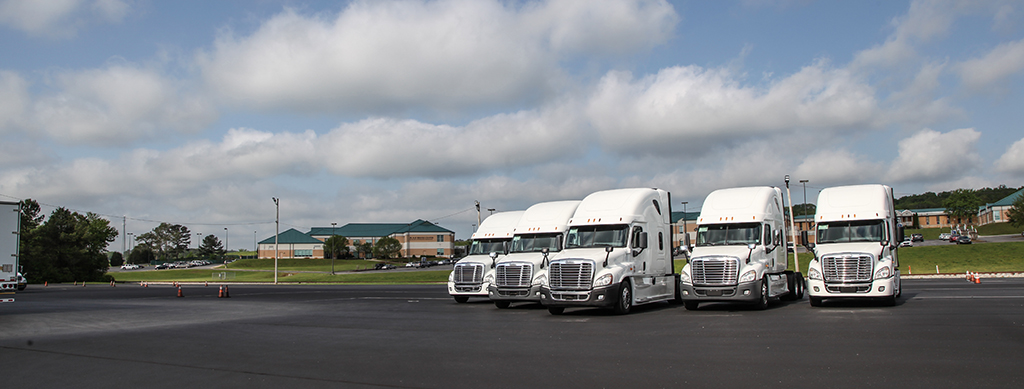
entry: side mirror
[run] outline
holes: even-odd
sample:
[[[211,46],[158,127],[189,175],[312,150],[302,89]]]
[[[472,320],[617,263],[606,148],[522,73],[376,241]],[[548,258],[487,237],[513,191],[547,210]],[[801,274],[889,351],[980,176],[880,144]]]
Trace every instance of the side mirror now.
[[[548,265],[549,259],[549,249],[544,247],[541,251],[541,252],[543,256],[543,260],[540,267],[543,269]]]
[[[603,266],[606,267],[608,266],[608,261],[610,254],[614,249],[614,248],[610,246],[606,246],[605,249],[606,253],[606,257],[603,263]]]
[[[648,247],[648,232],[640,232],[637,236],[637,238],[633,245],[634,249],[632,252],[633,256],[638,256],[642,251]]]
[[[496,264],[496,259],[498,256],[497,252],[491,252],[489,255],[489,256],[492,260],[491,268],[494,268]]]
[[[903,224],[899,224],[897,228],[897,241],[902,243],[905,239],[905,227]]]
[[[693,248],[688,234],[685,234],[684,237],[684,246],[686,246],[688,252],[692,252]]]
[[[809,231],[803,230],[805,231],[801,231],[800,240],[801,245],[805,247],[809,250],[813,250],[814,246],[814,243],[810,242],[809,239]]]
[[[747,257],[745,262],[748,264],[750,263],[750,258],[752,254],[752,252],[757,246],[757,244],[755,243],[748,243],[747,248],[748,246],[748,257]]]

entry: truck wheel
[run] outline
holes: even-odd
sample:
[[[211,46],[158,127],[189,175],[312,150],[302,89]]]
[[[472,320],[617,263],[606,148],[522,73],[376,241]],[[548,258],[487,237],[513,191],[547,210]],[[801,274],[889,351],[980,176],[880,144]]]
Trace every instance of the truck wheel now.
[[[813,307],[818,307],[822,306],[822,298],[815,297],[810,295],[809,299],[810,301],[810,305]]]
[[[758,301],[754,307],[759,310],[763,310],[768,307],[769,295],[769,288],[768,281],[767,277],[763,277],[761,281],[760,296]]]
[[[796,300],[800,300],[803,298],[805,290],[805,281],[801,273],[795,273],[797,278],[797,288],[798,292],[797,293]]]
[[[782,299],[789,301],[797,300],[797,289],[798,291],[797,280],[795,274],[791,271],[787,271],[783,273],[787,276],[787,287],[789,292],[782,297]]]
[[[549,307],[548,310],[551,315],[561,315],[564,311],[565,307]]]
[[[624,280],[621,284],[620,289],[619,298],[615,306],[614,310],[616,314],[627,314],[630,312],[632,305],[632,293],[629,281]]]
[[[500,309],[506,309],[510,307],[510,302],[508,301],[494,301],[495,306]]]
[[[699,301],[684,301],[683,303],[686,310],[697,310],[699,306]]]
[[[469,297],[467,296],[454,296],[454,300],[458,303],[464,303],[468,302]]]

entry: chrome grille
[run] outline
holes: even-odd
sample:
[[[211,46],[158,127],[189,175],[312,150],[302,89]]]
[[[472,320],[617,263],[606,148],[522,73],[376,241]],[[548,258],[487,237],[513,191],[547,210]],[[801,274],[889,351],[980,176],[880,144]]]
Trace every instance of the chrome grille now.
[[[472,263],[464,264],[460,263],[455,265],[453,272],[453,282],[456,284],[479,284],[483,282],[484,269],[484,265],[479,263]]]
[[[865,254],[840,254],[822,257],[822,264],[823,274],[825,282],[870,282],[872,279],[873,257]]]
[[[576,261],[570,260],[552,262],[549,269],[549,282],[551,289],[568,290],[590,290],[591,286],[594,268],[593,262],[587,261]]]
[[[501,263],[496,266],[495,282],[498,287],[529,287],[531,283],[532,270],[533,266],[529,263]]]
[[[690,261],[693,283],[699,285],[736,285],[738,278],[739,259],[734,257],[699,257]]]

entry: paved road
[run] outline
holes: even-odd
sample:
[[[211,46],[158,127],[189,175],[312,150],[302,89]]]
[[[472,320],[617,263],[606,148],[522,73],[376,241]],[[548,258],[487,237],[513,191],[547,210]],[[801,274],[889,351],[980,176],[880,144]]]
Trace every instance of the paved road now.
[[[852,388],[875,387],[1023,387],[1024,379],[1024,279],[993,279],[976,286],[961,280],[906,280],[904,296],[896,307],[838,301],[822,308],[811,308],[806,300],[773,304],[766,312],[733,305],[709,304],[694,312],[667,303],[643,307],[624,317],[598,310],[574,308],[554,317],[538,305],[520,305],[503,311],[482,300],[457,305],[440,286],[231,286],[231,299],[216,299],[217,287],[186,287],[180,299],[171,287],[40,287],[32,284],[13,304],[0,305],[0,360],[6,383],[16,387],[142,387],[173,388],[196,387],[518,388],[527,387],[668,387],[731,388],[743,386]]]

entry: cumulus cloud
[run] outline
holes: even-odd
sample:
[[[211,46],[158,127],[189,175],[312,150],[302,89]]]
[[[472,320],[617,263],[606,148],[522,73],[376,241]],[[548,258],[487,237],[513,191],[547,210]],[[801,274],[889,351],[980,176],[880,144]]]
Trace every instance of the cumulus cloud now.
[[[52,92],[40,96],[32,105],[28,114],[28,125],[30,129],[48,134],[57,141],[70,143],[125,144],[141,138],[154,136],[166,130],[189,132],[198,131],[216,119],[217,113],[204,98],[191,94],[177,81],[166,78],[157,71],[130,66],[113,65],[106,68],[89,70],[60,72],[52,77]]]
[[[1018,74],[1024,69],[1024,39],[1001,44],[982,57],[965,61],[957,66],[957,70],[965,86],[972,89],[981,90],[994,86],[1013,75]]]
[[[28,82],[15,72],[5,71],[0,71],[0,133],[16,126],[24,120],[25,110],[30,101],[28,90]]]
[[[998,171],[1017,176],[1024,176],[1024,137],[1020,140],[1014,142],[1000,158],[995,162],[995,166]]]
[[[970,128],[941,133],[927,128],[899,142],[899,154],[892,164],[887,175],[890,181],[916,183],[925,182],[946,181],[959,178],[968,175],[981,166],[981,159],[976,150],[976,144],[982,133]]]
[[[317,146],[327,168],[336,174],[364,177],[406,177],[419,176],[436,177],[475,174],[497,169],[515,169],[582,154],[586,151],[587,141],[574,109],[570,104],[547,109],[495,115],[471,122],[462,127],[429,124],[417,121],[388,118],[372,118],[340,126],[323,137]]]
[[[93,1],[77,0],[54,0],[42,1],[0,0],[0,23],[34,36],[61,37],[70,37],[75,35],[79,29],[85,25],[97,22],[118,23],[126,16],[130,8],[129,2],[118,0],[97,0]]]
[[[854,153],[846,149],[824,149],[813,151],[794,170],[793,177],[810,180],[816,185],[849,184],[863,183],[878,179],[884,169],[880,163],[872,161],[866,157]]]
[[[947,34],[959,11],[970,5],[960,1],[946,1],[918,0],[911,3],[910,8],[906,16],[890,21],[894,31],[885,42],[860,52],[856,54],[853,64],[854,68],[879,66],[884,67],[898,66],[916,58],[917,54],[915,48],[919,44]]]
[[[665,68],[656,74],[637,79],[627,72],[612,71],[603,77],[589,101],[587,114],[600,136],[604,147],[622,153],[651,153],[670,154],[682,151],[704,151],[719,144],[782,132],[802,131],[834,131],[844,129],[872,128],[878,125],[879,115],[874,89],[846,70],[829,68],[825,63],[819,62],[785,78],[776,81],[767,87],[745,86],[741,77],[724,68],[710,69],[694,66]]]
[[[623,1],[531,3],[521,7],[490,1],[443,0],[439,1],[353,2],[334,18],[324,14],[307,16],[288,9],[265,22],[252,35],[240,37],[222,33],[210,51],[199,54],[197,61],[208,86],[229,102],[250,107],[327,112],[394,112],[413,108],[447,110],[535,101],[549,94],[564,81],[557,61],[571,53],[626,52],[649,48],[665,39],[677,20],[673,8],[662,1],[627,2]]]

